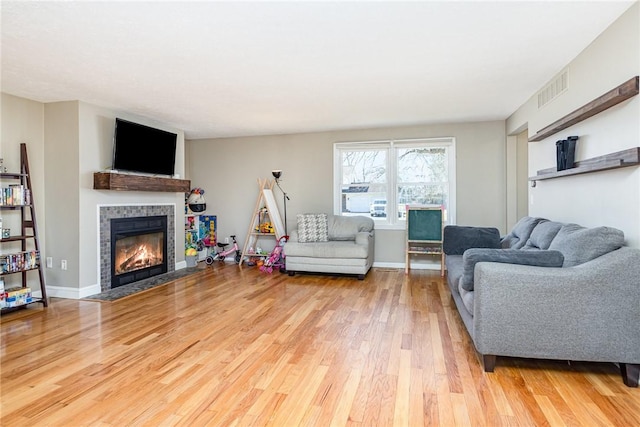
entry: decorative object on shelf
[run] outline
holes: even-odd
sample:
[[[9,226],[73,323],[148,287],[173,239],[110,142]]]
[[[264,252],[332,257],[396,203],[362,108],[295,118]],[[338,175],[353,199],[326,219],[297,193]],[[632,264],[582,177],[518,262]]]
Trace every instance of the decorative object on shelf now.
[[[574,168],[576,143],[579,138],[578,136],[570,136],[565,140],[558,140],[556,143],[556,149],[557,171],[560,171],[568,169]]]
[[[10,236],[10,229],[8,228],[2,228],[2,238],[5,239],[9,238]]]
[[[195,188],[191,190],[191,191],[187,199],[187,203],[191,211],[199,213],[206,210],[206,202],[204,197],[205,191],[200,188]]]
[[[286,204],[287,200],[291,200],[290,199],[287,194],[282,188],[280,185],[280,178],[282,175],[282,170],[273,170],[272,173],[275,179],[276,184],[283,194],[284,210],[284,221],[285,235],[288,235],[287,222],[287,208]]]

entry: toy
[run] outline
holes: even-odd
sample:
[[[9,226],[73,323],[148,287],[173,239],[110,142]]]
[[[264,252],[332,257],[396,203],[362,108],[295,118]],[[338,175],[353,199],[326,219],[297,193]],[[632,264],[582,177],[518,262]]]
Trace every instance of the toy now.
[[[187,204],[189,208],[193,212],[203,212],[206,208],[206,204],[204,196],[205,191],[200,188],[195,188],[191,190],[191,191],[187,199]]]
[[[285,244],[289,237],[290,236],[284,236],[279,239],[278,245],[274,249],[269,257],[264,261],[263,265],[260,266],[260,271],[268,273],[272,273],[274,267],[279,267],[277,268],[283,269],[285,265],[284,260],[285,258],[283,250]]]
[[[269,234],[273,234],[274,232],[274,226],[269,222],[262,222],[256,227],[255,231],[262,233]]]

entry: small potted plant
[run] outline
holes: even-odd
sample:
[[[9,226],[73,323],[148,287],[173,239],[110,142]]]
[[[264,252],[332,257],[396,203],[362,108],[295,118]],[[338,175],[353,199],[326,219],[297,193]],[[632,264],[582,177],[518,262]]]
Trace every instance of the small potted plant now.
[[[185,252],[185,257],[187,265],[187,267],[194,267],[197,265],[198,253],[198,249],[196,244],[190,244],[186,247]]]

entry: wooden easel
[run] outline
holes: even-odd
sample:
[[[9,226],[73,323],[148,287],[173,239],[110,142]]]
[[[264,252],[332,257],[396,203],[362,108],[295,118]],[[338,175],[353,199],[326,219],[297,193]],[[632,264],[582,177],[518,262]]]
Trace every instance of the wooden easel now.
[[[248,230],[243,249],[240,265],[244,262],[246,256],[256,256],[249,253],[249,248],[255,248],[258,240],[262,236],[273,236],[276,240],[276,245],[280,238],[286,234],[273,192],[275,181],[271,179],[258,179],[259,193]],[[260,223],[262,207],[266,207],[268,216],[274,228],[274,233],[264,233],[256,230]]]

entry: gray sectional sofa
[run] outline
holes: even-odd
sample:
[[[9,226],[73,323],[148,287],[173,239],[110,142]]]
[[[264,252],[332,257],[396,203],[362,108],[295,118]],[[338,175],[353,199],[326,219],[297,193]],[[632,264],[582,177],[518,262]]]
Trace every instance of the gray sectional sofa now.
[[[493,372],[497,356],[603,362],[619,363],[624,384],[637,388],[640,372],[640,250],[624,246],[624,232],[610,227],[585,228],[575,224],[565,224],[541,218],[525,217],[518,222],[507,236],[501,237],[495,228],[445,226],[443,248],[446,255],[447,281],[458,311],[477,350],[482,356],[485,371]]]
[[[289,239],[284,248],[286,267],[287,271],[291,277],[297,272],[305,272],[355,275],[362,281],[374,262],[374,222],[371,218],[363,216],[345,216],[322,214],[298,214],[297,219],[298,228],[290,232]]]

